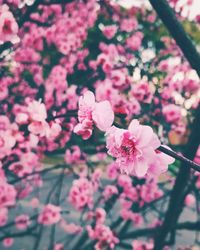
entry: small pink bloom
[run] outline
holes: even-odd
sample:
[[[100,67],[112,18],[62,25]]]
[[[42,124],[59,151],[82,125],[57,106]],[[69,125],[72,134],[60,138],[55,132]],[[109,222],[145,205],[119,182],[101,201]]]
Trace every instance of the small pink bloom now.
[[[116,33],[117,31],[117,26],[115,25],[111,25],[103,27],[103,30],[102,31],[104,35],[107,39],[112,39]]]
[[[64,250],[64,245],[61,243],[56,243],[54,247],[54,250]]]
[[[15,205],[16,201],[16,197],[17,193],[14,187],[15,186],[13,186],[9,184],[4,181],[1,181],[0,179],[0,208],[7,207]]]
[[[96,211],[95,215],[96,219],[96,223],[101,224],[103,224],[105,222],[106,218],[106,211],[102,208],[97,208]]]
[[[174,104],[170,104],[163,107],[163,114],[167,122],[172,123],[176,123],[181,120],[182,115],[181,114],[181,108],[178,106]]]
[[[28,106],[28,109],[27,109],[31,120],[36,121],[43,122],[47,118],[47,114],[45,105],[39,101],[35,101],[35,100],[31,102],[30,102]]]
[[[46,225],[50,225],[55,224],[59,222],[61,218],[61,216],[60,211],[61,213],[61,208],[52,204],[47,204],[44,208],[42,212],[39,216],[38,219],[38,223]]]
[[[4,207],[2,208],[0,208],[0,227],[5,225],[7,223],[8,217],[8,209]]]
[[[79,122],[74,128],[74,132],[79,135],[81,135],[83,139],[87,139],[91,136],[92,132],[93,122],[100,130],[105,131],[111,126],[114,120],[114,113],[110,104],[108,101],[104,101],[97,103],[95,102],[95,98],[94,94],[90,91],[86,91],[84,95],[80,97],[79,102],[78,118]]]
[[[185,202],[184,200],[185,205],[189,207],[193,207],[196,201],[196,199],[194,195],[190,194],[188,194],[185,198]]]
[[[27,228],[30,224],[31,223],[29,219],[29,216],[24,214],[20,215],[15,218],[16,227],[20,230],[23,230]]]
[[[3,241],[3,243],[4,247],[8,248],[12,246],[14,242],[14,239],[12,238],[5,238]]]
[[[4,4],[1,6],[0,7],[0,43],[5,43],[3,42],[9,41],[13,43],[15,43],[19,41],[19,39],[17,35],[18,31],[18,26],[16,21],[13,15],[9,10],[9,9],[8,5]]]
[[[94,207],[93,206],[93,195],[94,189],[92,183],[87,179],[82,177],[82,178],[73,181],[73,184],[70,190],[68,199],[71,204],[77,209],[80,210],[87,206],[90,208]]]
[[[60,225],[61,228],[67,233],[72,234],[76,234],[82,232],[83,228],[82,230],[82,227],[73,223],[69,223],[64,220],[61,220]]]

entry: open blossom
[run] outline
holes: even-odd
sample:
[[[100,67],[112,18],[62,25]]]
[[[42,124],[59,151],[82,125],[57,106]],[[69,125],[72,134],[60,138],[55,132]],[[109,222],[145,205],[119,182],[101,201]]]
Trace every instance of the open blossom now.
[[[4,4],[5,5],[0,6],[0,43],[3,43],[9,41],[13,43],[15,43],[19,41],[19,39],[17,35],[18,31],[18,25],[13,15],[9,10],[9,9],[8,5]]]
[[[139,177],[143,177],[147,172],[151,161],[155,156],[155,150],[160,146],[160,142],[157,136],[149,126],[140,125],[138,120],[133,120],[130,124],[127,130],[118,128],[114,126],[109,129],[106,134],[108,139],[106,139],[107,143],[108,152],[111,156],[115,157],[121,171],[124,172],[135,175]]]
[[[78,118],[79,122],[74,128],[74,132],[79,135],[81,135],[83,139],[87,139],[91,136],[93,123],[97,126],[100,130],[105,131],[109,128],[110,128],[114,120],[114,113],[112,109],[111,105],[108,101],[104,101],[100,102],[99,103],[95,102],[95,98],[94,94],[90,91],[86,91],[84,95],[80,97],[79,102]]]
[[[61,216],[60,211],[61,213],[61,208],[52,204],[47,204],[44,208],[42,212],[39,216],[38,219],[38,223],[46,225],[50,225],[55,224],[59,222],[61,218]]]

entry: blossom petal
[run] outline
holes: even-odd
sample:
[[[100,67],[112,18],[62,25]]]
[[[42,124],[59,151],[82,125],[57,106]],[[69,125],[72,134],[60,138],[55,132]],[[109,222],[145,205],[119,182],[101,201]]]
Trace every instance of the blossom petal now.
[[[99,103],[97,103],[95,104],[95,108],[93,112],[92,113],[92,117],[96,125],[100,130],[105,131],[111,127],[113,123],[114,119],[114,113],[112,109],[111,104],[107,101],[103,101]]]

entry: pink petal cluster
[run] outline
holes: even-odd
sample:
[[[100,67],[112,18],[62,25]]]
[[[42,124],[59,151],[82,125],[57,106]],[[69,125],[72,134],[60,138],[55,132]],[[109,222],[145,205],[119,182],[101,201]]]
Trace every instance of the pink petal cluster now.
[[[6,238],[3,240],[3,243],[4,247],[8,248],[12,246],[14,242],[14,239],[10,237]]]
[[[12,185],[8,184],[4,179],[4,181],[0,180],[0,208],[7,207],[15,205],[16,201],[16,196],[17,194],[15,189]]]
[[[114,235],[111,229],[107,226],[103,224],[99,223],[97,223],[93,229],[89,224],[86,228],[88,233],[88,234],[90,238],[97,241],[96,245],[95,246],[95,250],[101,250],[106,246],[107,246],[111,249],[114,249],[115,245],[119,243],[119,239]]]
[[[61,218],[61,213],[60,215],[61,209],[59,206],[56,206],[52,204],[48,204],[46,205],[45,206],[43,210],[40,214],[38,218],[38,223],[45,225],[50,225],[55,224],[59,222]]]
[[[8,5],[4,4],[1,6],[0,7],[0,43],[3,43],[9,41],[13,43],[15,43],[19,41],[19,39],[17,35],[18,31],[18,25],[13,15],[9,10],[9,9]]]
[[[70,190],[68,199],[69,201],[75,208],[80,210],[87,206],[90,208],[94,207],[93,206],[93,184],[87,179],[82,177],[82,178],[73,181],[73,184]]]
[[[195,205],[196,199],[194,195],[192,194],[187,194],[184,201],[185,205],[189,207],[193,207]]]
[[[110,199],[113,195],[117,195],[118,194],[118,190],[116,186],[112,185],[107,185],[107,187],[106,185],[102,194],[105,200],[106,200]]]
[[[23,214],[18,216],[15,218],[15,220],[16,228],[20,230],[24,230],[27,229],[27,228],[31,223],[29,216],[25,214]]]
[[[176,123],[181,120],[182,117],[181,112],[181,107],[178,106],[174,104],[169,104],[163,107],[163,114],[167,122],[172,123]]]
[[[142,241],[138,240],[134,240],[132,243],[133,250],[153,250],[154,246],[154,245],[153,241],[147,242]]]
[[[7,223],[8,217],[8,209],[5,207],[1,208],[0,209],[0,227],[5,225]]]
[[[48,140],[53,140],[59,135],[61,131],[61,127],[59,123],[56,121],[52,121],[48,123],[46,120],[47,118],[47,113],[46,109],[45,104],[35,100],[31,101],[29,99],[27,110],[18,114],[16,119],[17,123],[21,124],[25,124],[28,123],[28,129],[32,134],[37,135],[42,137],[44,136],[48,138]]]
[[[22,155],[20,161],[12,163],[9,167],[9,171],[10,170],[16,174],[17,176],[22,177],[33,172],[33,170],[39,170],[41,166],[40,162],[39,164],[39,159],[37,155],[31,152],[27,152]]]
[[[107,39],[112,39],[115,35],[117,31],[117,29],[118,29],[116,25],[107,25],[109,26],[104,26],[102,31],[104,35]]]
[[[100,130],[105,131],[109,128],[110,128],[114,120],[114,113],[110,104],[108,101],[104,101],[100,102],[99,103],[95,102],[95,97],[94,95],[91,91],[87,91],[80,97],[79,102],[78,118],[79,122],[74,128],[74,132],[79,135],[81,135],[84,140],[88,139],[92,134],[92,128],[94,123]]]
[[[153,131],[151,127],[142,125],[140,125],[138,120],[133,120],[130,124],[127,130],[118,128],[114,126],[109,129],[106,134],[107,137],[106,140],[108,150],[108,154],[116,158],[116,161],[121,171],[127,173],[135,175],[139,177],[145,176],[148,171],[150,162],[154,159],[156,154],[155,151],[160,145],[160,142],[157,136]]]
[[[130,50],[136,51],[140,49],[142,43],[143,35],[141,32],[136,32],[135,34],[131,36],[126,39],[126,44],[127,48],[132,49]]]
[[[79,147],[80,146],[75,145],[70,148],[72,149],[67,149],[65,153],[64,159],[67,164],[71,164],[85,162],[81,159],[82,153]]]

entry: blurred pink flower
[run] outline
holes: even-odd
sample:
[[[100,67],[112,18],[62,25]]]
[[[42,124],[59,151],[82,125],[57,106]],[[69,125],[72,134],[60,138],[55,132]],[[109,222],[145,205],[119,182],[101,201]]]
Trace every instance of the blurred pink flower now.
[[[59,222],[61,218],[61,213],[60,215],[61,209],[61,208],[52,204],[46,204],[42,212],[39,216],[38,219],[38,223],[46,225],[50,225],[55,224]]]

